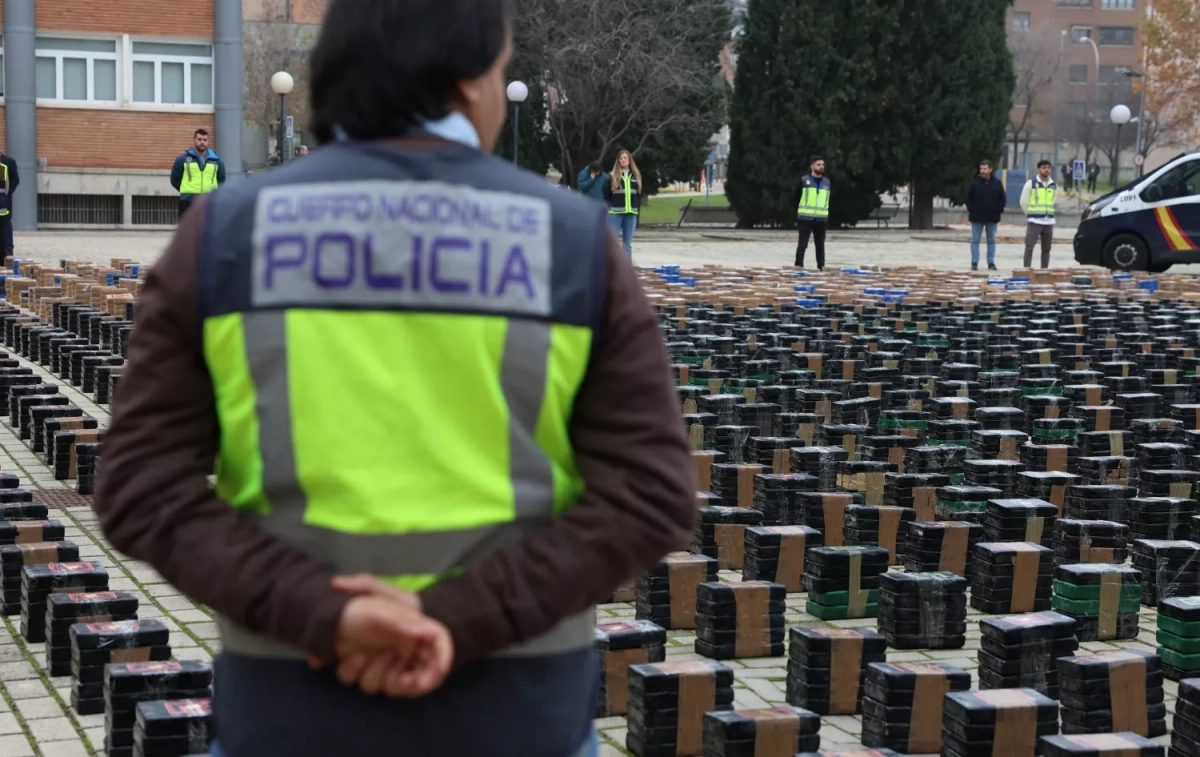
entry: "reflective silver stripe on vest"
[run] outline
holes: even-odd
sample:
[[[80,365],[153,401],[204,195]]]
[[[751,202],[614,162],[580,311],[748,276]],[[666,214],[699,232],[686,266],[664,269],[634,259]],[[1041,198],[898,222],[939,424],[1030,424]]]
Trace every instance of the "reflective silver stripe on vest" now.
[[[554,513],[554,482],[551,464],[535,440],[534,431],[543,400],[550,344],[550,325],[543,322],[510,319],[500,373],[501,388],[509,406],[510,474],[514,492],[515,521],[474,528],[448,531],[361,535],[336,531],[304,523],[307,499],[296,474],[288,380],[285,310],[244,312],[243,321],[248,366],[255,386],[264,492],[272,511],[258,519],[263,529],[325,561],[340,575],[363,571],[379,575],[441,574],[474,561],[548,524]],[[536,654],[580,648],[592,644],[593,610],[590,623],[566,621],[549,634],[503,654]],[[298,651],[238,628],[224,618],[220,624],[224,644],[232,651],[255,656],[304,656]]]

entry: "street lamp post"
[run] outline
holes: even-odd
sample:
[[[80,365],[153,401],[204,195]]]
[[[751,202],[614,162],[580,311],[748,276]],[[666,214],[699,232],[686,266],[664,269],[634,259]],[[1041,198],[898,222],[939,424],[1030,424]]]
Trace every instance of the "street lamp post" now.
[[[1120,146],[1120,136],[1122,126],[1130,122],[1132,115],[1130,109],[1126,106],[1122,104],[1114,105],[1110,112],[1110,121],[1117,126],[1116,137],[1116,143],[1113,156],[1112,177],[1112,185],[1114,189],[1118,186],[1118,174]]]
[[[1137,127],[1135,142],[1135,150],[1138,155],[1142,153],[1143,124],[1144,118],[1145,92],[1145,74],[1131,69],[1125,72],[1125,76],[1132,78],[1136,78],[1143,79],[1141,90],[1139,94],[1139,103],[1138,114],[1136,119]],[[1142,173],[1142,166],[1138,166],[1137,170],[1139,177]]]
[[[513,103],[513,163],[518,164],[519,117],[519,105],[527,100],[529,93],[527,85],[520,81],[513,81],[507,87],[506,93],[509,101]]]
[[[280,153],[281,164],[289,159],[290,144],[285,147],[284,137],[285,123],[285,99],[287,94],[291,93],[294,87],[293,77],[285,71],[279,71],[271,76],[270,85],[273,91],[278,94],[280,103],[279,122],[277,133],[277,147]]]

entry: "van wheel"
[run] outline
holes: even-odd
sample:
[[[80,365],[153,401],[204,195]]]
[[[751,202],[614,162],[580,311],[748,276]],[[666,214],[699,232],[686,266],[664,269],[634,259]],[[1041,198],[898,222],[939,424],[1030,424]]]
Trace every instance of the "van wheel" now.
[[[1131,234],[1120,234],[1109,240],[1105,245],[1103,253],[1103,261],[1105,266],[1111,269],[1127,271],[1138,270],[1145,270],[1149,264],[1149,252],[1146,244],[1141,238]]]

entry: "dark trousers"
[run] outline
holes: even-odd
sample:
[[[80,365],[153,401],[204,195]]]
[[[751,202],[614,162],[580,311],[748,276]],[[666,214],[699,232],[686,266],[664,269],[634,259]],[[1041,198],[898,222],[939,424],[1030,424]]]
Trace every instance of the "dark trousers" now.
[[[1097,177],[1092,177],[1088,179],[1087,185],[1088,191],[1092,192],[1096,191]]]
[[[814,240],[815,248],[817,269],[823,269],[825,264],[825,244],[827,223],[800,219],[797,221],[798,227],[798,240],[795,258],[795,266],[804,267],[804,259],[810,237]]]
[[[194,198],[194,195],[181,195],[179,198],[177,220],[182,218],[184,214],[190,207]]]
[[[1051,245],[1052,247],[1054,226],[1027,222],[1024,259],[1024,266],[1028,268],[1032,265],[1034,248],[1041,241],[1041,269],[1049,268]]]
[[[3,251],[7,254],[11,253],[14,249],[14,243],[11,213],[0,217],[0,243],[2,243]]]

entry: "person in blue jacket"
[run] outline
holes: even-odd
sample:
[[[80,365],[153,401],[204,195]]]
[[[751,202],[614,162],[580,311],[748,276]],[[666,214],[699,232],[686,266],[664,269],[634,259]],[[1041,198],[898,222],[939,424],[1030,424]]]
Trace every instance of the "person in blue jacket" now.
[[[218,155],[209,148],[209,132],[201,127],[194,132],[194,146],[185,152],[176,159],[171,172],[171,184],[180,193],[178,211],[179,218],[183,215],[197,195],[209,193],[225,182],[226,176],[225,166]]]

